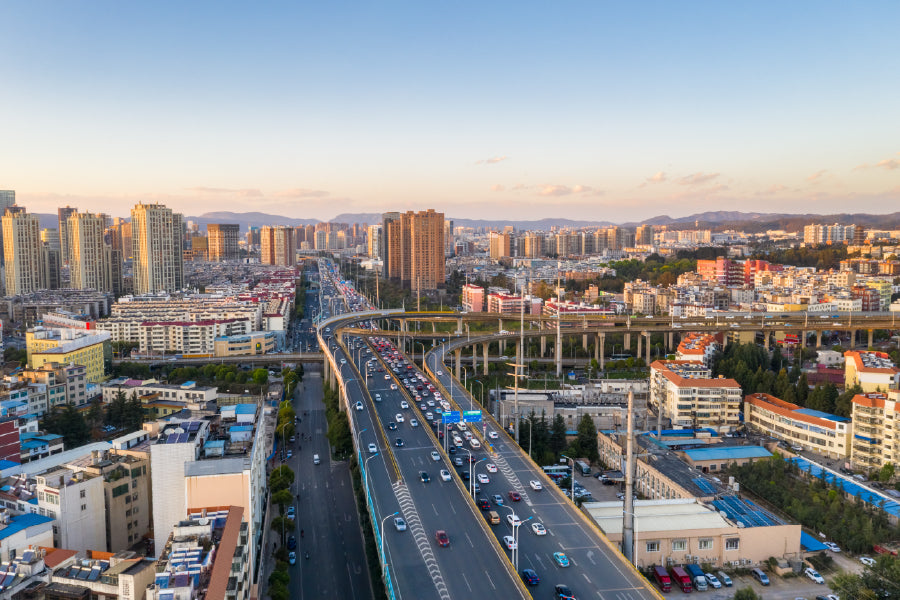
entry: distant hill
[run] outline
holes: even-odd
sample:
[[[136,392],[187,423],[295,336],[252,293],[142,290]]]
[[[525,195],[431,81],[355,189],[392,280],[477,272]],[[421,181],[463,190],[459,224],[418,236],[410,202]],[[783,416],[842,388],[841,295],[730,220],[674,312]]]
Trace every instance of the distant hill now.
[[[250,227],[261,227],[267,225],[273,225],[296,226],[320,223],[319,219],[310,219],[294,218],[258,212],[237,213],[226,211],[218,211],[205,213],[198,216],[186,216],[185,221],[190,220],[200,225],[202,230],[209,223],[240,224],[242,232],[246,232]]]

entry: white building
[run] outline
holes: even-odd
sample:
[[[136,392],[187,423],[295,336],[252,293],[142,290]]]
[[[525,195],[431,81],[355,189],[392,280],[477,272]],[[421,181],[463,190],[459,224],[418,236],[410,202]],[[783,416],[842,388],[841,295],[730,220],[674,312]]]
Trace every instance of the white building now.
[[[106,527],[103,479],[81,472],[77,472],[62,466],[52,468],[36,476],[36,491],[39,513],[55,519],[53,527],[54,545],[61,548],[106,548]]]
[[[650,386],[650,394],[651,400],[665,416],[671,419],[673,429],[708,427],[726,433],[739,425],[739,415],[743,398],[740,386],[734,379],[711,378],[711,370],[700,361],[678,361],[658,360],[651,363]]]

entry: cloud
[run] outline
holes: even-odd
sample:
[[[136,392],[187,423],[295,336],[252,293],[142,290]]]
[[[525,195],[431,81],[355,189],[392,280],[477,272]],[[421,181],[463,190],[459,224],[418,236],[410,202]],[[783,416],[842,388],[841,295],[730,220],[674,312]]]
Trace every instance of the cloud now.
[[[490,186],[490,191],[496,192],[500,192],[505,190],[505,187],[501,184],[497,184]]]
[[[884,159],[875,164],[875,168],[884,168],[890,170],[894,170],[900,168],[900,162],[896,159]]]
[[[819,180],[825,176],[828,171],[826,170],[820,170],[807,177],[806,180],[810,182],[814,182]]]
[[[639,187],[645,187],[648,185],[663,183],[667,181],[667,176],[665,172],[660,171],[645,180]]]
[[[221,188],[198,186],[185,189],[203,195],[234,195],[242,197],[262,197],[263,193],[258,189],[249,188],[239,189]]]
[[[315,190],[303,188],[293,188],[285,190],[279,191],[272,194],[273,197],[280,198],[323,198],[329,196],[329,192],[322,190]]]
[[[719,177],[720,173],[707,173],[699,172],[680,178],[675,182],[681,185],[686,185],[691,186],[700,185],[711,181]]]
[[[782,192],[788,191],[788,187],[781,184],[774,184],[763,190],[755,192],[755,196],[766,196],[778,194]]]
[[[544,184],[545,185],[536,186],[538,195],[546,197],[555,197],[573,195],[602,195],[602,190],[596,190],[590,186],[578,185],[573,186]]]
[[[483,164],[488,165],[496,164],[509,159],[509,157],[505,155],[502,156],[492,157],[491,158],[479,160],[474,163],[477,165]]]

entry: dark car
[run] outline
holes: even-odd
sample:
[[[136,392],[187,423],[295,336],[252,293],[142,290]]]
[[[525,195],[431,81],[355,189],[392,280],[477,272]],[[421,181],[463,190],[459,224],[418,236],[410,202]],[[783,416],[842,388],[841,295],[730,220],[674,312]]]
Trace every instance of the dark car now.
[[[561,584],[557,584],[554,589],[557,600],[576,600],[575,596],[571,590],[568,586]]]
[[[536,572],[532,569],[523,569],[521,572],[522,579],[527,585],[534,586],[538,584],[540,580]]]
[[[420,471],[420,478],[423,483],[426,483],[430,481],[430,477],[427,472],[422,471],[421,473]]]
[[[287,545],[289,550],[293,550],[296,549],[297,545],[296,539],[294,536],[290,536],[288,539]]]
[[[491,505],[490,501],[485,498],[479,498],[477,502],[477,504],[481,510],[486,511],[491,509]]]
[[[400,447],[404,446],[404,442],[403,442],[402,438],[396,438],[395,445],[396,447]]]
[[[396,423],[392,421],[388,423],[388,429],[391,430],[396,430],[397,428],[397,427]]]
[[[435,536],[437,543],[442,547],[448,547],[450,543],[449,537],[444,530],[437,530]]]
[[[508,491],[508,496],[512,501],[516,502],[521,501],[521,496],[518,492],[514,491]]]

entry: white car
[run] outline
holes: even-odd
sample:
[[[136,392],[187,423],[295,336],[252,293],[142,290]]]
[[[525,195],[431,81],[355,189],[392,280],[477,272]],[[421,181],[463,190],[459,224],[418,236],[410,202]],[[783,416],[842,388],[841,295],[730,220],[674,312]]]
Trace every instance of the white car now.
[[[809,567],[810,568],[806,568],[804,572],[807,577],[813,581],[818,584],[824,584],[825,582],[824,578],[813,568]]]
[[[384,377],[385,380],[390,380],[390,378],[391,378],[389,374],[385,374]]]
[[[865,556],[860,556],[859,560],[863,565],[871,567],[875,565],[876,561],[873,558]]]
[[[392,383],[390,387],[391,390],[397,390],[398,388],[396,384]]]
[[[499,438],[499,434],[495,431],[491,430],[488,433],[488,437],[491,439],[497,439]]]
[[[486,484],[490,483],[490,480],[488,476],[484,474],[477,474],[477,479],[480,484]]]
[[[438,376],[443,376],[443,371],[441,370],[439,370],[436,372]]]
[[[410,423],[411,427],[418,427],[419,425],[417,419],[411,419]]]
[[[399,423],[400,423],[404,422],[404,418],[402,414],[398,413],[395,416],[395,421]]]
[[[451,479],[451,475],[449,471],[447,470],[440,470],[440,475],[443,481],[450,481]]]
[[[507,516],[507,520],[511,527],[512,526],[517,526],[521,524],[521,520],[520,519],[517,515],[513,514],[508,514]]]
[[[710,586],[715,589],[720,589],[722,586],[721,582],[711,573],[705,573],[705,577]]]
[[[400,402],[400,408],[403,409],[408,409],[409,407],[409,405],[407,401],[404,400]]]
[[[498,470],[496,466],[492,463],[487,463],[485,466],[486,470],[491,473],[496,473]]]
[[[430,412],[426,412],[425,415],[426,420],[430,421],[433,420],[434,417],[432,413]]]
[[[517,547],[517,543],[512,536],[507,535],[503,537],[503,542],[505,546],[508,550],[515,550]]]
[[[394,524],[397,531],[404,531],[407,529],[407,525],[404,519],[400,517],[396,517],[394,520]]]
[[[440,461],[440,456],[438,452],[436,451],[432,451],[430,454],[431,457],[433,461]]]
[[[531,525],[531,528],[535,535],[543,536],[547,534],[547,531],[541,522],[536,522]]]
[[[543,490],[542,485],[539,481],[535,480],[528,481],[530,486],[534,491],[538,491]]]
[[[827,548],[833,552],[837,553],[841,553],[841,549],[836,543],[832,542],[824,542],[824,544]]]
[[[357,411],[361,411],[365,408],[364,407],[361,401],[357,401],[355,407]]]
[[[368,452],[372,454],[378,453],[377,452],[377,447],[374,443],[370,443],[369,445],[368,443]]]

